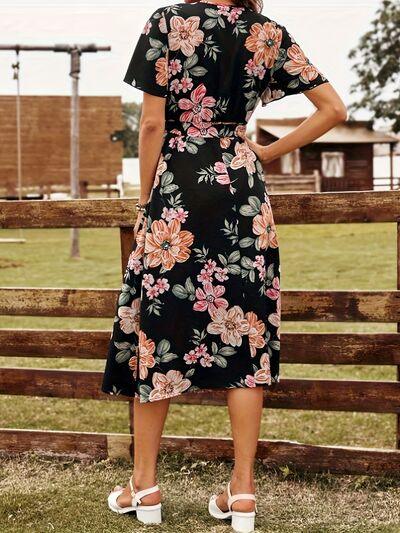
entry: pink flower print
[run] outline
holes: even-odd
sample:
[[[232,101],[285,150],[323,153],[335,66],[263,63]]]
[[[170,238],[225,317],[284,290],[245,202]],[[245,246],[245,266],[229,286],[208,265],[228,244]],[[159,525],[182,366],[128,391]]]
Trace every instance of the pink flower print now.
[[[251,375],[247,375],[245,379],[245,384],[249,387],[255,387],[256,385],[255,377]]]
[[[203,42],[204,36],[204,32],[199,29],[200,21],[200,17],[194,16],[184,18],[180,16],[172,16],[170,22],[170,32],[168,38],[170,50],[176,51],[177,50],[181,50],[183,54],[188,57],[192,56],[195,51],[195,48]]]
[[[207,332],[218,335],[220,335],[222,342],[234,346],[242,346],[242,336],[248,334],[249,330],[249,324],[247,320],[244,316],[243,310],[237,305],[228,309],[220,307],[211,313],[210,313],[212,320],[207,326]]]
[[[263,353],[260,359],[260,369],[255,372],[254,378],[256,384],[266,384],[270,385],[272,381],[270,367],[270,361],[268,353]]]
[[[182,64],[180,60],[178,59],[174,59],[169,62],[169,70],[170,76],[175,76],[182,71]]]
[[[183,223],[185,222],[188,215],[188,211],[186,211],[182,208],[169,208],[163,207],[163,211],[161,216],[168,222],[174,219],[176,219]]]
[[[265,260],[264,256],[260,255],[257,255],[254,262],[253,263],[253,267],[257,269],[259,273],[259,278],[262,282],[265,279],[266,275]]]
[[[181,80],[180,84],[182,92],[185,93],[193,89],[193,83],[192,78],[188,77],[183,77]]]
[[[301,78],[307,83],[312,81],[318,76],[319,72],[315,66],[311,63],[305,55],[303,51],[298,45],[299,44],[294,43],[288,48],[287,55],[290,60],[284,63],[283,68],[291,75],[295,76],[300,74]]]
[[[266,290],[266,294],[270,299],[275,300],[279,297],[280,291],[280,281],[278,276],[276,276],[275,278],[274,276],[272,283],[272,287],[271,287]]]
[[[175,92],[177,95],[182,87],[178,79],[175,79],[169,84],[171,92]]]
[[[269,314],[268,319],[269,322],[273,325],[278,328],[278,332],[277,334],[279,338],[279,331],[281,323],[281,293],[279,293],[279,295],[276,301],[276,311],[273,313]]]
[[[155,359],[153,355],[155,350],[155,344],[153,340],[147,337],[143,331],[139,331],[138,357],[139,359],[139,375],[140,379],[146,379],[148,372],[148,368],[151,368],[155,366]]]
[[[216,265],[216,261],[214,260],[208,259],[204,266],[205,270],[209,272],[211,275],[215,271]]]
[[[203,268],[200,273],[200,274],[197,275],[197,280],[204,284],[204,283],[208,282],[212,282],[213,278],[212,273]]]
[[[256,169],[254,162],[257,156],[250,148],[247,142],[236,142],[235,147],[235,155],[230,164],[231,169],[237,169],[245,167],[248,173],[254,173]]]
[[[145,289],[149,289],[154,283],[154,278],[152,274],[144,274],[143,277],[142,283]]]
[[[158,296],[159,294],[159,287],[156,285],[155,285],[148,288],[146,293],[147,297],[151,300]]]
[[[227,268],[216,267],[215,272],[215,277],[218,281],[222,282],[227,280],[228,278],[228,272]]]
[[[132,372],[133,377],[136,381],[137,375],[138,357],[135,355],[129,359],[128,364],[129,368],[133,371]]]
[[[172,129],[171,132],[175,136],[171,138],[169,142],[169,146],[172,148],[176,148],[179,152],[184,152],[186,144],[186,143],[183,138],[183,135],[181,131],[176,129]]]
[[[145,25],[142,31],[142,34],[148,35],[152,26],[152,24],[150,20],[148,20]]]
[[[184,355],[183,359],[185,360],[186,364],[192,364],[197,362],[198,356],[195,350],[190,350],[189,352]]]
[[[187,98],[183,98],[178,101],[178,107],[186,111],[180,115],[180,121],[194,123],[198,125],[209,122],[213,119],[213,112],[210,108],[215,107],[216,101],[214,97],[210,96],[205,96],[207,91],[207,90],[204,84],[200,84],[195,90],[191,92],[190,99]]]
[[[119,307],[118,311],[118,315],[120,319],[119,325],[121,330],[126,334],[130,334],[134,332],[137,334],[139,333],[140,315],[140,298],[137,298],[132,301],[131,306],[123,306]]]
[[[209,311],[210,314],[218,308],[228,308],[228,301],[221,297],[225,292],[225,287],[221,285],[214,286],[208,281],[204,283],[203,288],[197,288],[195,293],[197,300],[193,305],[193,309],[197,311]]]
[[[265,325],[263,321],[258,319],[257,315],[253,311],[248,311],[245,316],[249,324],[249,333],[248,331],[250,349],[250,353],[252,357],[256,357],[257,349],[265,347],[265,340],[263,336],[265,332]]]
[[[186,378],[183,378],[183,374],[177,370],[170,370],[165,374],[154,372],[152,379],[153,389],[150,393],[149,398],[150,401],[160,400],[181,394],[181,393],[189,388],[191,384],[190,380]]]
[[[230,12],[229,12],[227,16],[227,20],[231,23],[235,23],[238,19],[241,14],[242,14],[243,10],[242,8],[232,8]]]
[[[274,248],[278,248],[278,243],[276,229],[273,216],[272,210],[269,202],[262,202],[260,213],[253,218],[253,233],[258,236],[259,243],[260,249],[266,249],[269,247]]]
[[[255,59],[249,59],[245,66],[246,73],[252,76],[257,77],[261,80],[264,78],[266,71],[262,64],[258,64],[253,60]]]
[[[230,178],[228,174],[226,165],[222,162],[216,162],[214,166],[214,169],[216,173],[217,171],[216,181],[221,184],[226,185],[230,184],[231,182]]]
[[[141,261],[136,257],[134,252],[131,252],[130,256],[129,257],[127,267],[128,265],[128,269],[133,270],[136,275],[140,273],[140,272],[143,268],[143,265]]]
[[[218,6],[218,14],[221,15],[225,15],[225,16],[229,15],[229,12],[230,6],[225,6],[222,5]]]
[[[194,349],[198,357],[201,357],[206,355],[207,353],[207,346],[203,343],[202,343]]]
[[[220,144],[221,148],[226,149],[230,146],[231,142],[231,138],[227,137],[221,137],[220,140]]]
[[[158,278],[156,283],[160,293],[164,293],[164,292],[169,290],[170,286],[168,282],[167,278]]]
[[[160,155],[155,175],[154,181],[152,186],[152,190],[158,186],[160,180],[160,176],[167,170],[167,164],[162,153]]]
[[[211,367],[214,360],[214,357],[211,355],[207,353],[200,359],[200,364],[204,367]]]
[[[189,136],[196,137],[214,137],[218,136],[218,130],[210,123],[200,122],[197,116],[194,117],[193,125],[189,127],[187,132]]]

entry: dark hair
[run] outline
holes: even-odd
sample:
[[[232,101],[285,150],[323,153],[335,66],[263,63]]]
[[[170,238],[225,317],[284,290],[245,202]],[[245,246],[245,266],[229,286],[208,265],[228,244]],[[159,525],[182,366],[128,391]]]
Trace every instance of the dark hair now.
[[[257,12],[262,12],[263,6],[263,1],[261,0],[233,0],[235,4],[239,7],[244,7],[249,8]]]

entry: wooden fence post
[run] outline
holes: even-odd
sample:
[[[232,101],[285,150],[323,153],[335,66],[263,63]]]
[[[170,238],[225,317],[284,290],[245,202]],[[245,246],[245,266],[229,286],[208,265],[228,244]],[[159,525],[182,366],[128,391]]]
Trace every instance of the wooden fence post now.
[[[131,252],[133,242],[133,227],[120,227],[120,238],[121,258],[121,262],[122,276],[124,275],[128,260],[129,256]],[[133,400],[128,400],[129,418],[129,432],[133,437],[133,421],[134,405]],[[133,461],[134,442],[132,437],[130,448],[130,455]]]
[[[397,225],[397,289],[400,289],[400,221],[398,218]],[[396,435],[396,448],[400,450],[400,414],[397,414]],[[397,380],[400,381],[400,365],[397,365]],[[397,330],[400,335],[400,321],[397,324]]]

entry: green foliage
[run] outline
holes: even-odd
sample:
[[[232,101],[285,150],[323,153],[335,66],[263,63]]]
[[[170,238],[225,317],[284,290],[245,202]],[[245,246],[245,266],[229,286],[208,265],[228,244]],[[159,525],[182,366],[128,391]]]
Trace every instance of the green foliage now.
[[[141,112],[141,104],[133,102],[123,104],[123,116],[124,126],[122,138],[124,149],[124,157],[128,158],[133,157],[138,157],[138,147],[139,127],[139,123]]]
[[[357,93],[357,100],[348,107],[350,112],[360,109],[365,109],[371,112],[374,119],[383,119],[389,122],[394,132],[400,132],[400,4],[399,0],[384,0],[376,13],[376,17],[372,22],[371,29],[362,36],[357,46],[350,51],[348,57],[354,61],[353,70],[357,76],[357,81],[350,86],[351,94]]]

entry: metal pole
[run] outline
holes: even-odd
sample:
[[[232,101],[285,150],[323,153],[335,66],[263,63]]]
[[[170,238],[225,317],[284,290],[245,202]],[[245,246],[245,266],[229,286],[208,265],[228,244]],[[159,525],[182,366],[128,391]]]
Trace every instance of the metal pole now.
[[[18,197],[20,201],[22,198],[22,161],[21,138],[21,116],[20,93],[20,71],[19,54],[19,50],[16,51],[17,57],[17,61],[12,66],[14,70],[14,74],[13,76],[17,83],[16,110],[17,141],[17,175]]]
[[[79,88],[80,60],[81,52],[78,47],[71,50],[70,54],[71,60],[71,68],[70,75],[72,79],[72,85],[71,106],[70,110],[71,118],[71,124],[70,147],[71,151],[70,164],[70,176],[71,198],[76,199],[80,197],[79,178]],[[80,258],[79,241],[79,228],[71,228],[71,249],[70,254],[71,258]]]

